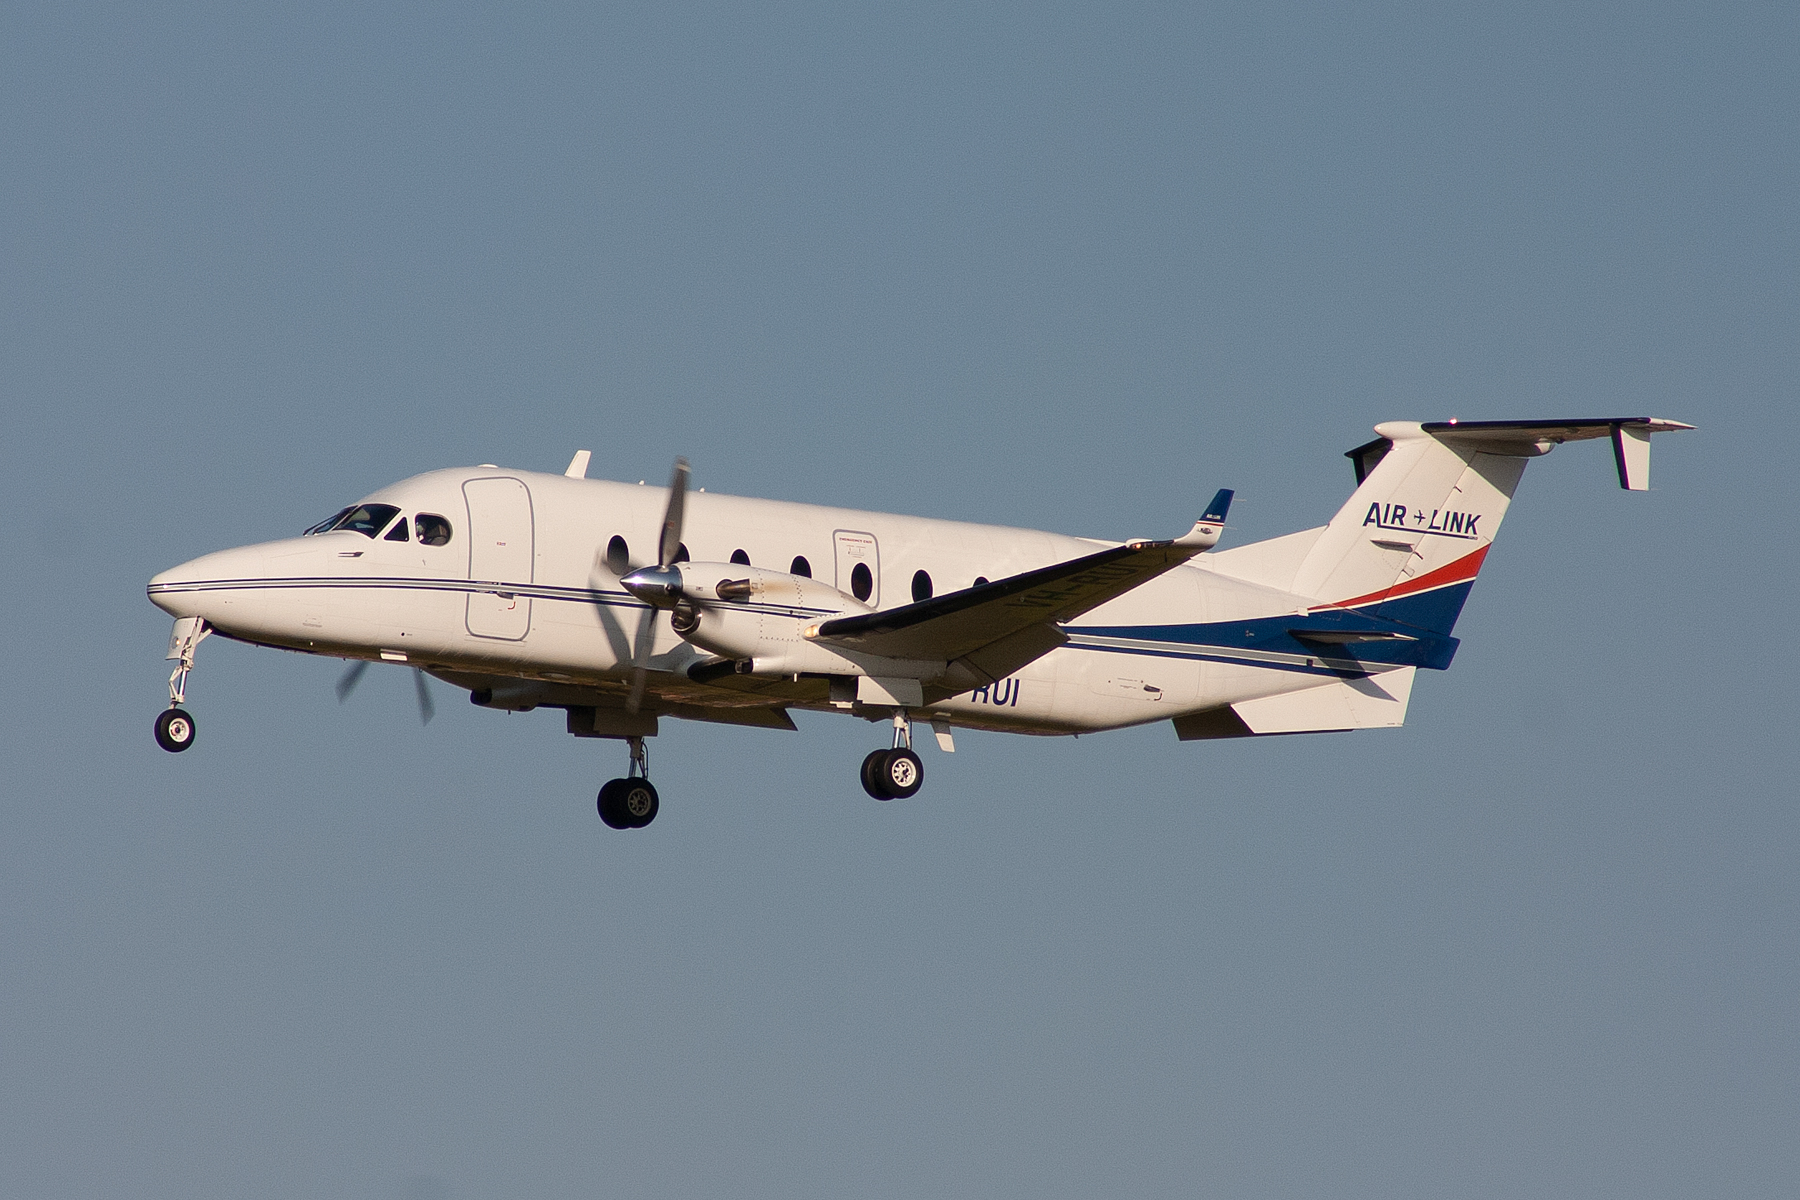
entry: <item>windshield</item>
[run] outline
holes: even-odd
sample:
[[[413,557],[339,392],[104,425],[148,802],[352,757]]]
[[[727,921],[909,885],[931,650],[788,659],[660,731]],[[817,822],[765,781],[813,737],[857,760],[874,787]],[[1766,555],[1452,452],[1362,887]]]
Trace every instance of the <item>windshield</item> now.
[[[325,532],[334,527],[336,523],[350,513],[351,508],[344,508],[322,521],[304,530],[302,536],[309,536]]]
[[[328,520],[305,531],[309,535],[332,531],[354,531],[370,538],[376,537],[400,511],[396,506],[382,504],[352,506],[345,509]]]

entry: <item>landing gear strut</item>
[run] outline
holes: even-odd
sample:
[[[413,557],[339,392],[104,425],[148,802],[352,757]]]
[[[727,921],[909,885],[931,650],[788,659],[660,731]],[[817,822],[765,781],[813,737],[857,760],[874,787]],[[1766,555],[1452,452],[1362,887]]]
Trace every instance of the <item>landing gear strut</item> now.
[[[211,630],[200,617],[177,618],[171,637],[167,659],[177,661],[169,679],[170,706],[157,717],[154,728],[155,738],[160,747],[171,753],[183,752],[194,744],[197,722],[181,706],[185,701],[185,683],[194,666],[195,647]]]
[[[895,711],[892,749],[874,751],[864,759],[861,770],[861,781],[866,793],[878,800],[912,797],[919,791],[923,780],[922,762],[911,748],[911,722],[906,710]]]
[[[654,820],[659,810],[659,796],[648,778],[647,750],[643,738],[634,736],[627,739],[630,749],[631,759],[627,777],[608,781],[601,789],[597,798],[597,809],[602,822],[614,829],[643,828]]]

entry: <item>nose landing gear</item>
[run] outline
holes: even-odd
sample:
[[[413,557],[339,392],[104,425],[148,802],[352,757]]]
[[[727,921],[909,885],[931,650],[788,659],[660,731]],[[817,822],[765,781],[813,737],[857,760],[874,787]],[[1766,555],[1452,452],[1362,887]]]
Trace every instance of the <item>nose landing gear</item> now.
[[[607,826],[616,829],[644,828],[654,820],[659,810],[659,796],[647,777],[647,750],[642,737],[629,737],[631,759],[627,777],[608,781],[601,789],[597,798],[598,815]]]
[[[920,790],[923,780],[922,762],[911,748],[911,721],[905,710],[896,710],[894,718],[894,737],[892,749],[874,751],[864,759],[861,770],[861,781],[866,793],[878,800],[909,798]]]
[[[160,748],[172,753],[184,751],[193,745],[196,732],[196,721],[181,706],[185,701],[185,684],[194,664],[195,647],[212,631],[200,617],[177,618],[171,637],[167,659],[177,663],[169,678],[170,705],[157,717],[154,727],[155,738]]]

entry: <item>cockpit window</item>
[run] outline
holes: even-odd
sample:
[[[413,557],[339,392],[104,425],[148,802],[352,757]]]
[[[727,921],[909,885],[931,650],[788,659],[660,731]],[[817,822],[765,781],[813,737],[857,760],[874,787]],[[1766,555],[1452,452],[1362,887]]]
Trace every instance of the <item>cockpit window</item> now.
[[[415,519],[415,530],[419,543],[428,546],[441,546],[448,543],[452,536],[451,524],[444,517],[433,514],[421,513]]]
[[[403,517],[396,521],[383,540],[397,542],[407,542],[409,538],[409,522]]]
[[[396,506],[379,504],[356,506],[348,510],[330,527],[328,531],[354,531],[372,539],[379,535],[399,511]]]
[[[310,536],[328,531],[351,512],[351,508],[344,508],[326,519],[308,528],[303,532],[302,536]]]

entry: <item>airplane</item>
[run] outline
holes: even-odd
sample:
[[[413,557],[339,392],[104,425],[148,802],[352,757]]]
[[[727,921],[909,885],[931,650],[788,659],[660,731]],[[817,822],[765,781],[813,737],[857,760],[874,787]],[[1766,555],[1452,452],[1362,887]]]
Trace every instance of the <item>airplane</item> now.
[[[197,723],[184,706],[197,645],[213,632],[234,641],[353,660],[338,689],[342,700],[371,661],[413,667],[422,717],[432,716],[426,674],[466,691],[474,705],[501,711],[563,710],[571,735],[626,742],[628,773],[603,785],[595,806],[610,828],[645,828],[660,811],[644,745],[664,717],[794,731],[793,708],[890,723],[891,737],[862,761],[861,786],[878,801],[913,797],[924,782],[913,727],[928,723],[942,752],[954,752],[954,729],[1071,736],[1168,720],[1181,741],[1394,727],[1403,723],[1417,669],[1447,670],[1460,643],[1451,633],[1528,461],[1566,442],[1609,437],[1621,487],[1647,490],[1651,436],[1694,426],[1651,417],[1584,420],[1389,422],[1348,453],[1358,486],[1325,526],[1218,551],[1234,491],[1222,489],[1183,536],[1110,542],[1021,529],[689,491],[689,464],[678,458],[668,489],[586,479],[590,452],[578,451],[562,475],[481,466],[431,471],[381,489],[292,538],[210,553],[154,576],[148,598],[171,616],[169,704],[154,723],[157,744],[174,753],[193,746]]]

